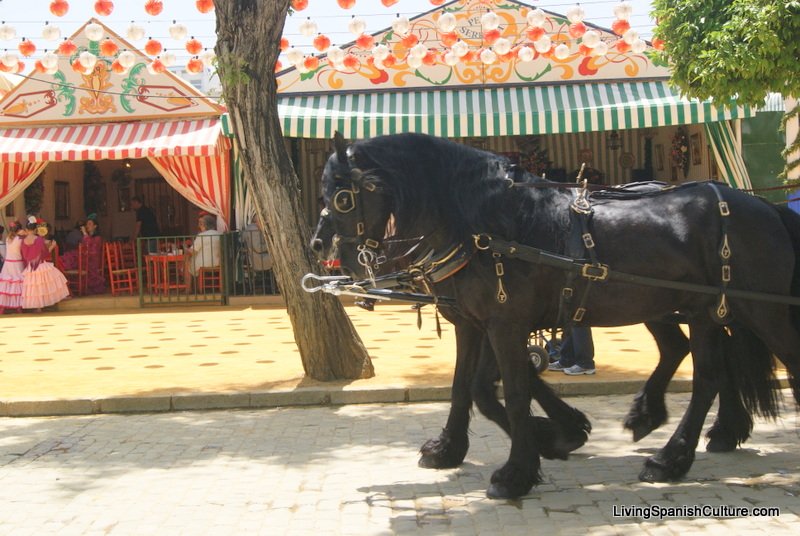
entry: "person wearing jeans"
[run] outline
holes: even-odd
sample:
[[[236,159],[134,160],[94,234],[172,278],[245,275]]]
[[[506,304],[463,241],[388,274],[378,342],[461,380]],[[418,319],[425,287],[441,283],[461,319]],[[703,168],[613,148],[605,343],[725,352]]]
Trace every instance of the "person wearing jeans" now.
[[[561,371],[568,375],[592,375],[596,372],[594,360],[594,349],[591,328],[573,326],[565,329],[565,331],[560,350],[560,356],[559,360],[554,362],[549,365],[548,370]]]

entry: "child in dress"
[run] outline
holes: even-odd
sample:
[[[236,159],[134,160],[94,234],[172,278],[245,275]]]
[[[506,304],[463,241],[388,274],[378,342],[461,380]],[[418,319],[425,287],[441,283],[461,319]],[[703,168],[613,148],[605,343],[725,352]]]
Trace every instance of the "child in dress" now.
[[[26,235],[22,242],[21,249],[22,259],[25,265],[23,274],[22,297],[22,307],[40,312],[42,308],[55,304],[69,296],[67,281],[63,274],[50,262],[51,252],[42,237],[37,234],[37,224],[34,222],[27,225]]]
[[[24,265],[22,260],[21,251],[22,237],[18,235],[23,231],[21,225],[17,222],[10,222],[8,228],[8,235],[6,241],[6,250],[5,261],[0,272],[0,315],[7,310],[12,310],[21,311],[22,286],[23,282],[23,271]]]

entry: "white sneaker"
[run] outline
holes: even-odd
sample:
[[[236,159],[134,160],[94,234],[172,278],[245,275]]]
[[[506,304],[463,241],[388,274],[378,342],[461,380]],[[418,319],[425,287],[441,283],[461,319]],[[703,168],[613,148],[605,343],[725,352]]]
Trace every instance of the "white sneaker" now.
[[[568,375],[594,375],[597,369],[591,368],[584,368],[577,364],[570,367],[563,369],[563,372]]]

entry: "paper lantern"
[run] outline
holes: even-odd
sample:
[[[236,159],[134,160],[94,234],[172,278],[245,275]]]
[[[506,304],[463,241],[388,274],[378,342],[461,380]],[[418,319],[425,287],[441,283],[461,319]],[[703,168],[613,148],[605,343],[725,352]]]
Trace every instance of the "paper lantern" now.
[[[100,44],[99,48],[100,54],[105,57],[112,57],[116,55],[119,49],[118,45],[109,38],[107,38]]]
[[[39,60],[45,69],[50,69],[58,66],[58,56],[51,52],[46,52]]]
[[[201,73],[204,68],[204,64],[199,58],[195,57],[190,59],[187,63],[187,71],[191,73]]]
[[[628,21],[624,19],[617,19],[612,23],[611,28],[614,33],[621,36],[630,29],[630,25]]]
[[[629,20],[632,13],[633,9],[632,5],[627,1],[623,1],[618,4],[614,6],[613,11],[616,18],[622,20]]]
[[[42,74],[46,73],[47,69],[42,63],[41,60],[37,60],[34,65],[34,68],[37,73],[41,73]]]
[[[469,46],[463,41],[460,40],[454,44],[451,48],[452,52],[459,58],[461,58],[466,55],[469,51]]]
[[[527,14],[526,19],[530,27],[542,27],[546,22],[547,16],[543,10],[538,8],[531,11]]]
[[[132,22],[126,29],[126,37],[131,41],[139,41],[145,37],[145,29],[141,26]]]
[[[549,36],[545,35],[540,39],[534,42],[534,48],[538,53],[543,54],[550,51],[552,45],[552,41]]]
[[[89,51],[84,51],[78,56],[78,60],[86,71],[93,69],[97,62],[97,57]]]
[[[214,10],[213,0],[196,0],[196,7],[200,13],[208,13]],[[306,1],[307,6],[307,0]]]
[[[451,13],[443,13],[437,21],[437,25],[440,31],[444,33],[454,32],[457,24],[456,16]]]
[[[279,50],[284,51],[288,49],[289,47],[289,42],[287,38],[283,37],[281,37],[279,44]]]
[[[518,49],[517,54],[518,59],[523,62],[531,62],[534,58],[534,52],[529,46],[523,46]]]
[[[654,49],[659,50],[664,50],[665,41],[663,39],[657,38],[653,38],[652,41],[652,45]]]
[[[426,54],[428,50],[426,46],[422,43],[418,43],[409,49],[409,54],[411,57],[422,58]]]
[[[422,58],[409,56],[407,59],[407,63],[409,67],[413,69],[417,69],[422,66]]]
[[[58,54],[64,56],[70,56],[77,51],[77,46],[74,42],[69,39],[64,39],[66,40],[62,41],[57,50]]]
[[[342,8],[344,9],[348,9],[352,8],[355,4],[355,0],[337,0],[338,5]]]
[[[490,45],[494,43],[494,42],[501,37],[501,33],[497,28],[493,29],[487,30],[483,32],[483,39],[485,43]]]
[[[620,39],[615,42],[614,46],[616,50],[620,53],[625,53],[629,51],[630,51],[631,47],[632,46],[622,39]]]
[[[42,38],[48,41],[56,41],[60,39],[61,35],[61,31],[59,27],[45,23],[45,25],[42,29]]]
[[[586,33],[587,29],[586,25],[582,22],[575,22],[570,24],[568,32],[573,39],[577,39],[581,37]]]
[[[127,70],[118,60],[114,60],[111,65],[111,70],[116,74],[124,74],[128,71]]]
[[[51,13],[55,16],[60,17],[64,16],[69,10],[69,5],[67,1],[63,0],[53,0],[50,4],[49,8]]]
[[[275,62],[274,72],[279,72],[282,68],[283,66],[279,59]]]
[[[176,64],[177,59],[175,54],[171,52],[165,51],[159,58],[166,68]]]
[[[397,61],[396,57],[391,54],[384,58],[381,62],[386,68],[390,68],[395,66]]]
[[[390,55],[390,50],[386,45],[381,43],[373,48],[372,53],[372,57],[377,61],[381,62]]]
[[[631,52],[635,54],[642,54],[647,49],[647,45],[645,41],[641,39],[636,39],[631,45]]]
[[[321,52],[325,52],[329,48],[331,43],[329,38],[323,34],[318,34],[313,41],[313,45],[317,50]]]
[[[556,58],[560,60],[566,59],[570,54],[570,49],[568,45],[563,43],[556,46],[556,47],[553,53]]]
[[[348,26],[348,30],[354,35],[359,35],[363,33],[366,29],[366,23],[363,19],[353,16],[353,18],[349,21]]]
[[[104,28],[100,24],[94,23],[88,23],[84,29],[84,35],[91,41],[99,42],[102,38],[104,34]]]
[[[443,45],[447,47],[451,47],[459,40],[458,35],[454,32],[447,32],[449,33],[444,33],[440,35],[440,39]]]
[[[71,64],[71,66],[72,70],[80,74],[88,74],[85,68],[78,58],[76,58]]]
[[[303,66],[309,71],[313,71],[319,68],[319,58],[315,56],[307,56],[303,61]]]
[[[19,52],[25,57],[28,57],[34,54],[36,50],[36,45],[32,41],[24,39],[19,43],[18,48]]]
[[[465,63],[471,63],[477,61],[478,57],[478,52],[473,50],[468,50],[466,54],[461,58],[461,61]]]
[[[371,35],[365,33],[358,36],[355,42],[356,46],[363,50],[370,50],[374,45],[374,37]]]
[[[508,39],[504,38],[498,38],[493,45],[493,49],[498,55],[503,56],[509,53],[511,49],[512,45]]]
[[[126,69],[130,68],[136,61],[136,56],[132,51],[126,50],[119,54],[116,61],[117,61]]]
[[[587,30],[583,36],[582,44],[589,48],[594,48],[600,41],[601,37],[600,33],[594,30]]]
[[[600,41],[592,50],[592,55],[597,57],[604,56],[608,53],[609,48],[606,42]]]
[[[390,7],[398,2],[400,0],[381,0],[382,4],[386,7]]]
[[[308,6],[308,0],[292,0],[291,3],[291,7],[296,11],[301,11],[307,8]]]
[[[202,51],[203,47],[201,42],[193,37],[187,41],[185,45],[186,50],[192,55],[197,55]]]
[[[303,53],[300,49],[292,47],[286,54],[286,58],[288,62],[294,65],[298,64],[302,61],[304,57]]]
[[[459,61],[459,57],[451,50],[444,54],[443,59],[444,63],[449,66],[455,66]]]
[[[214,50],[208,49],[203,52],[203,53],[199,55],[199,58],[207,68],[213,68],[216,57]]]
[[[546,35],[546,31],[541,27],[537,26],[533,26],[527,29],[526,34],[529,40],[534,42],[537,41]]]
[[[177,23],[174,19],[172,24],[168,29],[169,33],[172,39],[179,41],[184,40],[188,34],[188,29],[183,23]]]
[[[300,24],[298,28],[300,34],[306,37],[310,37],[318,32],[318,25],[309,18],[308,18]]]
[[[17,33],[15,27],[6,23],[2,23],[0,26],[0,40],[12,40],[16,38]]]
[[[342,61],[343,65],[348,69],[353,70],[357,70],[359,66],[359,60],[355,55],[351,54],[346,54]]]
[[[113,12],[114,6],[113,2],[109,0],[97,0],[94,5],[94,9],[97,14],[101,16],[109,16]]]
[[[635,29],[630,29],[623,34],[622,39],[629,45],[633,45],[633,43],[639,40],[639,34]]]
[[[330,48],[328,52],[328,58],[331,62],[336,63],[341,63],[343,60],[346,53],[341,48],[333,46],[335,47]]]
[[[586,46],[585,44],[581,43],[578,48],[579,55],[580,54],[584,56],[591,56],[592,54],[592,48]]]
[[[481,25],[484,31],[497,29],[500,24],[500,17],[493,11],[487,11],[481,18]]]
[[[409,34],[401,39],[401,44],[407,49],[411,48],[418,43],[419,39],[418,39],[417,35],[412,33],[413,34]]]
[[[578,5],[569,8],[566,12],[566,17],[569,22],[574,23],[583,21],[585,17],[585,11]]]
[[[0,56],[0,61],[9,69],[14,69],[18,66],[19,59],[16,53],[7,51],[4,55]]]
[[[157,58],[151,62],[148,66],[148,71],[152,74],[160,74],[166,72],[166,66],[160,61],[161,60]]]
[[[144,48],[145,52],[149,55],[154,56],[158,55],[162,51],[163,47],[160,41],[150,38],[145,44]]]
[[[487,64],[492,64],[496,62],[497,58],[497,54],[490,49],[484,49],[480,54],[480,59],[482,63]]]
[[[438,6],[443,4],[446,0],[430,0],[430,3],[433,5]]]
[[[163,4],[161,0],[147,0],[145,4],[145,10],[148,14],[152,16],[156,16],[160,14],[163,10]]]
[[[392,23],[392,29],[395,34],[401,37],[406,35],[409,31],[410,27],[410,22],[406,17],[402,17],[398,16]]]

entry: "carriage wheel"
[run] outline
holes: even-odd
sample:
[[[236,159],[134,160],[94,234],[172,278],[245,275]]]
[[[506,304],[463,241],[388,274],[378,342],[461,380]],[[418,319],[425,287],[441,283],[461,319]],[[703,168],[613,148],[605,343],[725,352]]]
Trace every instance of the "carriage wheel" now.
[[[548,369],[549,363],[549,354],[542,346],[536,345],[529,345],[528,348],[529,357],[537,372],[541,373]]]

